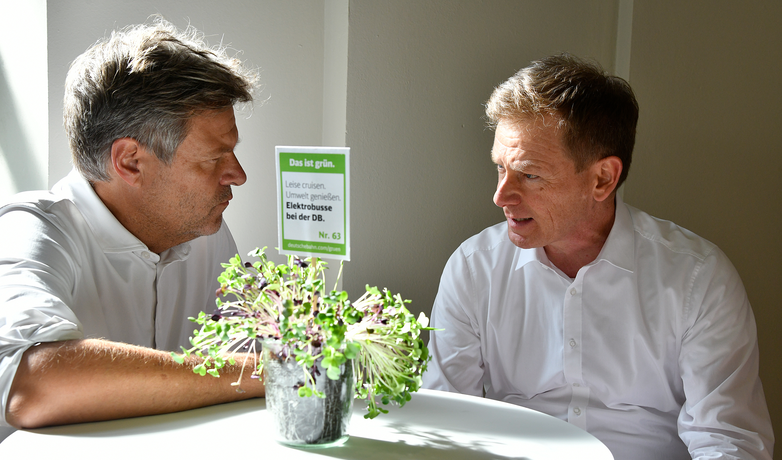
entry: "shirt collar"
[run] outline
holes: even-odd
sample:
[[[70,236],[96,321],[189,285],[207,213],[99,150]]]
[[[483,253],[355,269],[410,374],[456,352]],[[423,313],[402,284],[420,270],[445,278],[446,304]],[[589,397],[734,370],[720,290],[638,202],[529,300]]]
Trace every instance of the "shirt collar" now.
[[[148,253],[149,260],[155,263],[162,259],[171,261],[186,259],[189,254],[190,248],[189,243],[184,243],[163,252],[160,256],[150,251],[147,246],[121,224],[101,200],[90,184],[75,168],[67,176],[54,185],[52,192],[57,195],[65,197],[72,201],[82,214],[104,252],[112,253],[134,252],[138,254]]]
[[[630,211],[619,195],[617,194],[615,200],[615,220],[608,237],[596,259],[591,265],[604,261],[629,272],[633,272],[634,264],[634,227]],[[533,261],[538,262],[545,266],[551,266],[543,248],[523,249],[517,247],[517,257],[516,270]]]
[[[524,249],[516,247],[517,259],[516,265],[516,269],[519,269],[525,265],[532,262],[538,262],[545,266],[549,266],[548,259],[543,248]]]
[[[617,194],[615,200],[615,218],[614,223],[607,239],[601,251],[595,261],[596,263],[603,260],[619,268],[630,272],[634,271],[635,252],[634,237],[634,226],[630,212],[627,205],[623,201],[621,197]]]

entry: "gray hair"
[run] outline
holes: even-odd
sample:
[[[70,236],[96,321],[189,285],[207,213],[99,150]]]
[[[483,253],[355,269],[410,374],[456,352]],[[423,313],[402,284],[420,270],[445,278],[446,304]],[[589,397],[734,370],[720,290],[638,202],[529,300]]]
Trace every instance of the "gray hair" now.
[[[244,67],[240,60],[228,56],[224,47],[209,47],[200,32],[189,25],[184,32],[157,16],[151,23],[126,27],[97,42],[73,62],[66,78],[64,105],[64,125],[69,141],[75,167],[89,181],[110,181],[108,171],[111,148],[114,141],[126,137],[135,139],[165,164],[170,164],[178,147],[188,134],[190,118],[207,111],[229,108],[238,103],[251,102],[258,79],[257,72]]]

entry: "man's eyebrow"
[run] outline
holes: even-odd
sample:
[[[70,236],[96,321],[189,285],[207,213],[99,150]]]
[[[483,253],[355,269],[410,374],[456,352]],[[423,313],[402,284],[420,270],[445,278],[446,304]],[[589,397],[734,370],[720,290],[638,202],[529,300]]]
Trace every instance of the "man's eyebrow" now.
[[[507,166],[508,168],[514,171],[522,172],[529,171],[537,172],[545,170],[545,166],[533,160],[526,159],[517,162],[513,162]]]
[[[221,150],[225,153],[233,152],[239,145],[241,142],[241,138],[237,138],[237,139],[236,143],[232,146],[228,144],[224,144],[223,148]]]

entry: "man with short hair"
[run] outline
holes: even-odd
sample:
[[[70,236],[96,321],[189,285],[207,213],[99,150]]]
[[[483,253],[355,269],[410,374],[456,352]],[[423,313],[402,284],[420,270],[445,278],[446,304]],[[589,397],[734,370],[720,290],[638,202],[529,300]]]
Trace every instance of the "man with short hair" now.
[[[213,309],[221,264],[237,253],[235,243],[221,216],[232,197],[231,187],[242,185],[247,178],[234,153],[238,138],[233,106],[251,101],[258,76],[220,48],[209,48],[194,28],[181,31],[159,17],[149,24],[128,27],[97,43],[73,62],[67,78],[64,117],[75,169],[48,192],[23,192],[0,206],[0,404],[3,425],[24,428],[170,412],[264,395],[263,383],[245,380],[239,390],[231,385],[241,373],[243,365],[227,366],[220,379],[202,377],[192,372],[196,360],[175,364],[169,352],[188,345],[193,326],[186,318]],[[255,361],[248,359],[244,371],[253,371]]]
[[[616,191],[628,174],[639,110],[631,88],[623,79],[606,75],[600,67],[568,55],[558,55],[534,62],[495,89],[485,110],[496,135],[491,154],[499,173],[494,203],[505,211],[506,221],[488,228],[464,242],[447,262],[433,309],[430,348],[433,358],[424,377],[424,387],[481,396],[525,406],[558,417],[591,433],[607,445],[617,460],[708,458],[772,459],[773,434],[758,371],[758,348],[753,314],[738,273],[717,246],[670,222],[659,220],[623,203]]]

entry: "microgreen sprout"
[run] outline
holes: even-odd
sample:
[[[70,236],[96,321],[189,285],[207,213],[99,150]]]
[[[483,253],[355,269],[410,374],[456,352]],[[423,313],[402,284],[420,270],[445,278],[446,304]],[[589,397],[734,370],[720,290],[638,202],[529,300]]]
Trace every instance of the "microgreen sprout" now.
[[[417,319],[408,309],[399,294],[392,295],[387,289],[366,286],[366,293],[351,303],[347,292],[334,289],[325,292],[325,272],[328,264],[316,257],[301,259],[295,256],[288,256],[287,264],[276,264],[268,259],[264,248],[253,251],[248,255],[260,259],[252,263],[243,262],[238,255],[223,264],[225,270],[218,279],[221,285],[217,292],[216,311],[210,314],[201,311],[198,317],[190,319],[201,326],[191,339],[192,348],[183,350],[182,354],[172,354],[175,360],[183,362],[185,356],[195,355],[202,360],[194,369],[197,374],[219,377],[219,371],[228,363],[235,364],[240,356],[243,361],[257,355],[258,344],[268,340],[279,341],[278,359],[293,357],[305,372],[306,380],[297,388],[300,397],[324,397],[315,387],[315,363],[319,358],[328,378],[338,380],[340,373],[339,366],[352,359],[356,381],[356,398],[367,400],[367,419],[389,411],[378,406],[378,400],[384,405],[392,402],[401,406],[411,399],[411,393],[421,388],[423,375],[430,357],[419,332],[428,329],[428,319],[422,312]],[[257,359],[253,378],[262,375],[263,364]],[[241,376],[233,385],[239,386]]]

